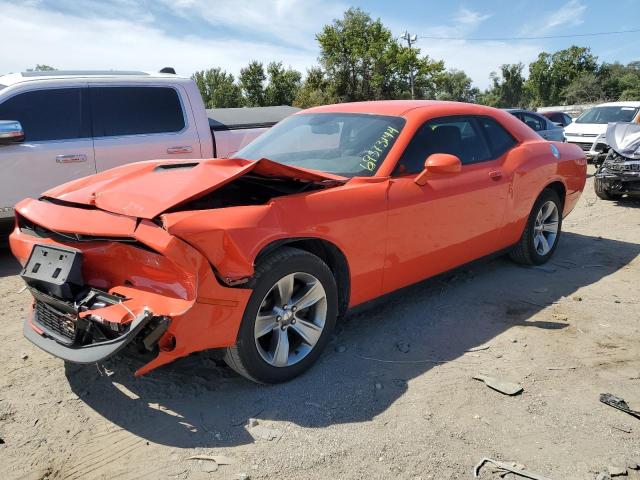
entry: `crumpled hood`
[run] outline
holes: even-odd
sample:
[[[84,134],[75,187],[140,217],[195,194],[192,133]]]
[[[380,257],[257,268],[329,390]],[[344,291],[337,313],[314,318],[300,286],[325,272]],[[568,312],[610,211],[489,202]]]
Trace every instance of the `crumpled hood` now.
[[[138,218],[152,219],[170,208],[207,194],[248,172],[263,176],[291,178],[302,181],[315,182],[345,182],[347,178],[322,172],[284,165],[265,159],[254,161],[242,159],[210,159],[208,160],[157,160],[129,164],[61,185],[45,192],[42,196],[72,203],[94,206],[102,210]]]

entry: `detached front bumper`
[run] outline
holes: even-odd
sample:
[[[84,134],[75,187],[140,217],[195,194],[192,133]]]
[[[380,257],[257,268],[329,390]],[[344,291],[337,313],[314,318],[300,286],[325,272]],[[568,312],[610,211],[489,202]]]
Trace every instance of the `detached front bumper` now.
[[[37,313],[33,311],[33,317],[29,317],[25,320],[23,330],[24,336],[35,345],[48,353],[67,361],[82,364],[89,364],[105,360],[118,352],[133,340],[139,334],[152,318],[152,314],[147,310],[143,310],[131,323],[128,332],[117,338],[78,347],[68,346],[58,342],[43,331],[40,333],[35,329],[40,330],[37,326],[32,323],[32,318],[36,317]]]

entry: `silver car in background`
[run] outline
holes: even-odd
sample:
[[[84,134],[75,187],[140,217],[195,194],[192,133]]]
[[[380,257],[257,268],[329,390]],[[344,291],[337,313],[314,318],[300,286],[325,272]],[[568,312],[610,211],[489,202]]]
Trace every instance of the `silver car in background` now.
[[[562,142],[566,141],[563,127],[556,124],[549,119],[537,113],[522,109],[505,109],[510,113],[515,116],[546,140]]]

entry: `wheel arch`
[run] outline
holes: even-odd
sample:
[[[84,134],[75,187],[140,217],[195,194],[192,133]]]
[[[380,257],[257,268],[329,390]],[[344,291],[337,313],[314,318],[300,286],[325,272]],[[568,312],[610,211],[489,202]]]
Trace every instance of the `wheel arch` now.
[[[546,185],[543,190],[546,189],[551,189],[557,193],[564,207],[565,202],[567,190],[565,185],[560,179],[556,179]],[[542,190],[538,196],[538,197],[542,194]]]
[[[254,263],[258,263],[263,257],[285,246],[296,248],[306,251],[317,256],[325,262],[333,274],[336,282],[338,294],[338,314],[339,318],[345,315],[349,304],[351,284],[349,264],[345,255],[340,248],[333,243],[324,239],[312,237],[298,237],[275,240],[262,248],[256,257]]]

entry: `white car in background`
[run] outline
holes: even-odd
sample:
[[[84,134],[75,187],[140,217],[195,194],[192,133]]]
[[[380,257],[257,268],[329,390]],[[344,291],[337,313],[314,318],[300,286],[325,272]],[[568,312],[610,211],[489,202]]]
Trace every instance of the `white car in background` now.
[[[27,197],[35,197],[57,185],[128,163],[153,159],[181,158],[198,159],[230,156],[277,122],[299,109],[286,106],[206,110],[198,88],[191,79],[168,73],[101,71],[44,71],[18,73],[0,76],[0,238],[12,228],[15,203]]]
[[[573,143],[581,147],[588,159],[597,163],[604,158],[609,149],[605,137],[608,124],[614,122],[640,122],[640,101],[630,101],[626,102],[613,102],[600,104],[584,112],[564,129],[565,136],[568,142]]]

